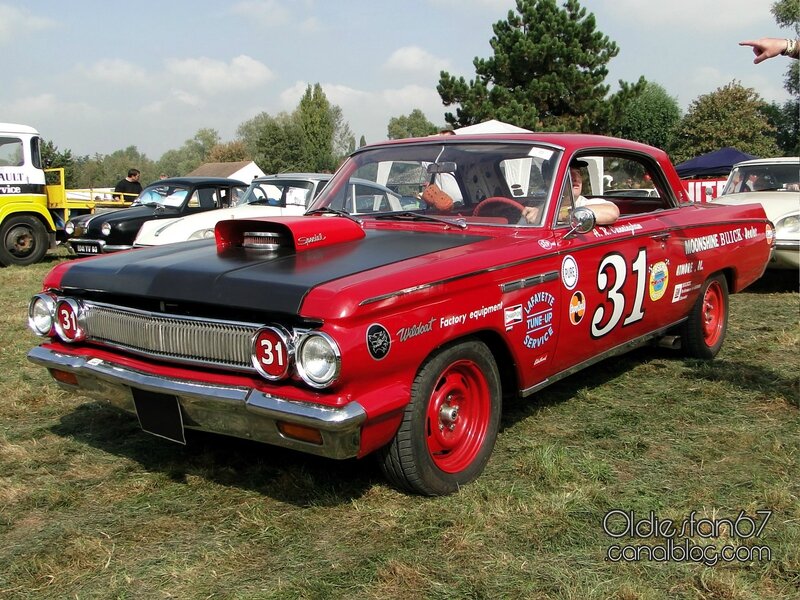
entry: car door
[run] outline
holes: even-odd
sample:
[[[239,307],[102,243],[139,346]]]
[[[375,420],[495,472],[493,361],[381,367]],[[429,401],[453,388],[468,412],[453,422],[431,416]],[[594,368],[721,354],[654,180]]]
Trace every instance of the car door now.
[[[670,301],[667,296],[670,268],[668,253],[669,230],[658,217],[659,213],[674,200],[667,195],[654,199],[644,187],[641,196],[603,197],[603,192],[613,180],[610,170],[622,179],[622,173],[634,173],[644,182],[652,182],[654,178],[663,189],[665,181],[656,164],[638,156],[616,154],[596,154],[586,157],[588,174],[583,193],[588,195],[588,202],[606,199],[620,205],[621,214],[614,224],[595,226],[589,233],[574,233],[561,215],[555,214],[554,236],[561,260],[559,273],[561,288],[561,305],[559,313],[559,341],[552,367],[555,373],[579,364],[596,360],[667,325],[663,307]],[[562,192],[562,204],[575,205],[568,174]],[[620,184],[630,185],[626,177]]]

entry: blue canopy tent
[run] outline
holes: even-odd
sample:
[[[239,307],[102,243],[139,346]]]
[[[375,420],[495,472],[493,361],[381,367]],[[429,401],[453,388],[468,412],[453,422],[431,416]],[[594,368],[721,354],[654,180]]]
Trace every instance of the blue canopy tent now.
[[[719,150],[705,154],[699,156],[675,166],[677,173],[681,178],[704,177],[724,177],[728,175],[733,165],[739,162],[757,158],[757,157],[740,151],[731,147],[725,147]]]

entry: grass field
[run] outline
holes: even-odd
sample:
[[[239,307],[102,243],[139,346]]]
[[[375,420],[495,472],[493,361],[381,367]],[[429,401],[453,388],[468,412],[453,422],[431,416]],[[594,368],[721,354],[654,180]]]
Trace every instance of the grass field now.
[[[687,360],[667,350],[649,349],[606,361],[541,392],[533,400],[508,403],[495,452],[482,478],[452,496],[434,499],[403,495],[386,485],[372,460],[336,462],[228,438],[195,434],[189,447],[178,446],[140,432],[135,420],[57,388],[43,370],[27,362],[24,355],[38,341],[25,327],[27,303],[53,261],[32,267],[0,270],[0,598],[397,598],[722,599],[800,598],[800,419],[798,374],[800,303],[796,279],[768,277],[732,299],[728,337],[720,356],[711,363]],[[613,538],[627,524],[620,512],[603,521],[609,511],[634,511],[633,523],[650,517],[693,525],[673,538],[708,553],[732,546],[742,559],[709,566],[689,560],[608,560],[610,547],[626,548],[628,559],[643,545],[666,547],[668,534],[648,538],[646,527],[633,537]],[[749,517],[761,531],[749,535]]]

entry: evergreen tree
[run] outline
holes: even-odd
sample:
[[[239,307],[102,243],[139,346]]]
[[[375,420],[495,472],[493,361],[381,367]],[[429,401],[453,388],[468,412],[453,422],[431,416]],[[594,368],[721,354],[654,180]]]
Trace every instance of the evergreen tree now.
[[[769,122],[764,113],[766,104],[752,88],[745,88],[736,80],[709,94],[698,97],[690,106],[687,113],[678,124],[668,150],[674,162],[678,163],[724,147],[734,147],[743,152],[762,157],[776,156],[779,152],[775,140],[775,129]]]
[[[388,139],[402,139],[416,137],[424,137],[435,133],[439,130],[433,123],[429,121],[421,109],[414,109],[406,116],[392,117],[388,124],[387,131]]]
[[[313,87],[309,85],[300,101],[296,113],[296,118],[302,135],[299,140],[302,150],[302,160],[308,170],[317,172],[322,171],[331,171],[337,166],[333,153],[334,122],[331,106],[318,82]]]
[[[76,162],[73,158],[71,150],[67,149],[62,152],[60,152],[54,142],[43,140],[41,147],[41,156],[43,164],[46,168],[64,168],[64,185],[68,188],[77,188],[78,175],[76,171]],[[48,183],[55,183],[55,177],[51,182],[51,175],[48,173]]]
[[[487,59],[474,58],[476,78],[470,82],[442,71],[437,89],[445,106],[458,105],[455,113],[445,113],[446,122],[457,127],[474,124],[493,118],[534,130],[565,130],[589,132],[608,132],[612,121],[624,107],[626,101],[639,93],[646,83],[641,79],[634,85],[623,84],[617,98],[606,99],[610,87],[603,84],[608,72],[606,64],[619,53],[616,44],[595,28],[595,18],[576,0],[566,0],[561,8],[552,0],[516,0],[516,11],[509,11],[507,19],[493,24],[494,37],[489,41],[495,55]]]

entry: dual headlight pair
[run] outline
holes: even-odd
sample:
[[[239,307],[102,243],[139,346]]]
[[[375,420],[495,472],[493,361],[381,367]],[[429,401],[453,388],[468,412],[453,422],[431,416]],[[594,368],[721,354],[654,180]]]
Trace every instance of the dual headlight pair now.
[[[68,221],[65,226],[65,230],[66,234],[70,236],[74,234],[75,230],[75,225],[73,221]],[[111,226],[109,222],[105,222],[101,224],[101,231],[102,235],[106,236],[110,235],[111,231]]]
[[[341,369],[341,353],[337,343],[327,333],[316,331],[305,331],[294,335],[285,328],[276,325],[260,327],[251,337],[251,363],[258,373],[267,380],[276,382],[288,378],[294,369],[309,386],[319,389],[326,388],[337,380]],[[48,293],[40,293],[33,297],[29,305],[28,322],[30,329],[41,337],[58,337],[66,343],[80,342],[86,338],[86,310],[80,302],[71,298],[60,298]]]

